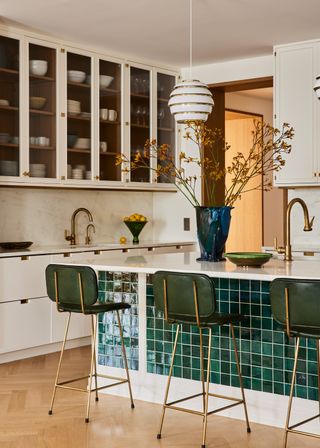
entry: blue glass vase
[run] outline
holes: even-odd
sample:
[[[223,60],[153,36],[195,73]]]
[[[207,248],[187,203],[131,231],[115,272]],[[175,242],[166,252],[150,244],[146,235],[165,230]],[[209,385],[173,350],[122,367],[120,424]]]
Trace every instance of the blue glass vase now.
[[[229,206],[213,207],[198,206],[196,207],[197,230],[197,234],[200,248],[201,256],[198,260],[216,262],[224,260],[223,255],[225,244],[228,236],[231,218],[231,209],[234,208]]]

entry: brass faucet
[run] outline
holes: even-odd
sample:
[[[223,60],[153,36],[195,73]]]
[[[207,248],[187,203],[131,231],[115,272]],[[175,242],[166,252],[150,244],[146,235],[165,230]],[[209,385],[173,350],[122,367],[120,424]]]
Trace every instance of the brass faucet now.
[[[285,247],[278,247],[276,241],[275,248],[279,254],[285,254],[284,261],[292,261],[291,237],[291,212],[292,208],[295,203],[299,203],[302,207],[304,215],[304,226],[303,231],[312,231],[312,227],[314,219],[314,216],[310,222],[308,210],[306,203],[302,199],[298,198],[293,198],[289,203],[287,207],[286,214],[286,238]]]
[[[89,223],[87,226],[86,231],[85,244],[87,245],[91,244],[92,240],[92,236],[91,238],[89,231],[90,233],[90,229],[92,229],[92,232],[95,233],[95,227],[93,223]]]
[[[70,242],[71,245],[76,245],[76,228],[75,224],[76,220],[76,216],[81,212],[82,212],[86,213],[90,222],[93,222],[93,218],[91,212],[85,208],[82,207],[77,209],[73,212],[71,219],[71,232],[70,236],[68,230],[65,230],[65,239]]]

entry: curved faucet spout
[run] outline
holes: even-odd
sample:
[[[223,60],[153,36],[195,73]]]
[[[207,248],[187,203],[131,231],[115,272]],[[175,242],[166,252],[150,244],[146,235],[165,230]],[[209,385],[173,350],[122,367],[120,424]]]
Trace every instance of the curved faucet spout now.
[[[314,217],[310,220],[307,206],[305,202],[300,198],[293,198],[289,203],[287,207],[286,220],[286,235],[285,258],[286,261],[292,261],[291,238],[291,211],[294,204],[299,203],[303,209],[304,217],[304,231],[311,231],[313,225]]]
[[[69,243],[72,245],[76,245],[77,238],[76,237],[76,218],[79,213],[83,212],[87,214],[89,222],[93,222],[93,218],[91,212],[87,209],[83,207],[80,207],[73,212],[71,219],[71,235],[67,235],[67,232],[66,235],[66,239],[71,242]]]

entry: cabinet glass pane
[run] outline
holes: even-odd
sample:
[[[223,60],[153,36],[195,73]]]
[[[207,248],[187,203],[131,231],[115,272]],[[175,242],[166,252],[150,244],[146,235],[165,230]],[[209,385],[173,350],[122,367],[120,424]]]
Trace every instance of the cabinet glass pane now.
[[[99,110],[100,122],[99,126],[100,158],[100,180],[104,180],[121,181],[121,167],[115,165],[117,154],[121,153],[121,65],[116,63],[100,60],[99,63]]]
[[[170,148],[170,155],[174,157],[175,151],[175,123],[174,118],[170,111],[168,104],[170,94],[174,88],[175,82],[175,77],[170,75],[158,73],[157,76],[157,141],[159,145],[164,144],[168,144]],[[171,180],[163,176],[158,176],[158,183],[167,183]],[[158,164],[165,164],[165,161],[158,160]]]
[[[56,50],[48,47],[31,44],[29,46],[29,150],[29,171],[31,177],[46,178],[56,178],[57,175],[56,170]]]
[[[91,58],[89,57],[67,52],[67,143],[68,147],[67,154],[67,175],[68,179],[74,179],[78,180],[83,179],[91,180],[91,112]]]
[[[131,143],[131,158],[134,158],[135,154],[140,153],[143,158],[144,152],[144,147],[145,143],[150,137],[150,71],[134,67],[131,67],[130,72],[131,109],[131,123],[130,127]],[[146,168],[140,168],[131,172],[131,181],[136,182],[150,182],[150,170]]]
[[[0,176],[18,176],[19,174],[19,118],[19,41],[15,39],[0,36]]]

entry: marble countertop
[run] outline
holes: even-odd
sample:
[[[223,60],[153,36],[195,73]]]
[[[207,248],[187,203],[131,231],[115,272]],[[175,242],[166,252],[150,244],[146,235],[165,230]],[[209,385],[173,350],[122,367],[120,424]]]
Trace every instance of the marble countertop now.
[[[146,241],[138,244],[128,243],[124,244],[116,243],[95,243],[88,245],[80,245],[72,246],[69,244],[62,245],[42,246],[33,245],[29,249],[21,250],[4,250],[0,248],[0,258],[40,255],[52,254],[85,252],[104,251],[139,249],[146,249],[152,247],[189,246],[197,243],[190,241],[166,241],[162,242],[156,241]]]
[[[98,260],[84,254],[83,260],[71,261],[73,260],[66,260],[65,264],[85,265],[90,266],[97,271],[105,271],[110,270],[115,271],[148,273],[152,274],[158,270],[168,270],[180,272],[186,272],[203,273],[213,277],[245,279],[271,281],[276,278],[283,277],[290,277],[304,279],[320,279],[320,261],[312,260],[301,260],[290,262],[285,262],[281,260],[273,259],[260,268],[247,268],[237,267],[229,261],[219,262],[218,263],[197,261],[198,252],[186,252],[184,253],[154,254],[154,255],[137,256],[125,254],[110,254],[105,257],[101,255]]]

